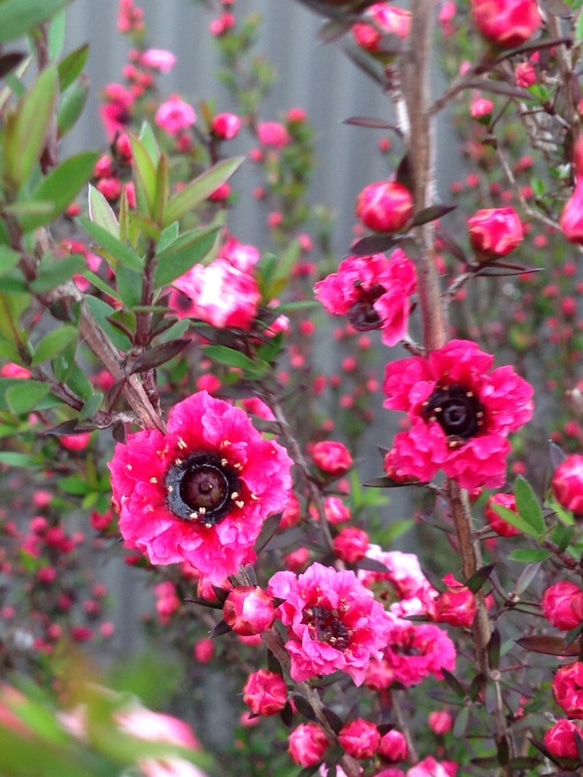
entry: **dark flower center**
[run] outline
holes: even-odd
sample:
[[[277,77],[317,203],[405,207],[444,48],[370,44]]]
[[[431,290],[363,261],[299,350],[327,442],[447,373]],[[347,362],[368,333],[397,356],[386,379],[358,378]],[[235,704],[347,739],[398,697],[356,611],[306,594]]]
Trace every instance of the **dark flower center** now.
[[[182,519],[198,521],[207,527],[212,527],[222,521],[232,508],[232,504],[240,495],[240,482],[235,471],[228,465],[227,461],[214,453],[198,452],[190,455],[184,460],[177,459],[167,472],[165,480],[168,508],[173,514]]]
[[[422,410],[422,416],[425,421],[437,421],[448,437],[448,446],[457,447],[479,433],[484,421],[484,412],[483,407],[473,392],[458,384],[447,386],[438,386],[424,404]]]
[[[369,289],[364,289],[360,281],[354,283],[359,292],[359,297],[348,310],[348,320],[355,330],[360,331],[368,331],[379,328],[382,323],[380,316],[374,307],[374,302],[387,291],[381,284],[375,284]]]
[[[307,624],[311,627],[310,631],[315,633],[315,638],[319,641],[326,642],[336,649],[343,651],[348,647],[350,635],[350,630],[339,619],[337,611],[318,605],[304,609],[302,623]]]

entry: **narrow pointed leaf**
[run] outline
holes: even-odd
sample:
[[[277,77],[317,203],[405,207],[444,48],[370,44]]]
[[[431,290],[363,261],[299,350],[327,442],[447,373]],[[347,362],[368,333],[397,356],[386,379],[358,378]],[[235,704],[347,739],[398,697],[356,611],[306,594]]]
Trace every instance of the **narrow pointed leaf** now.
[[[357,256],[367,256],[387,251],[388,249],[393,248],[399,243],[393,235],[382,234],[380,235],[370,235],[356,241],[350,248],[350,254]]]
[[[501,638],[500,633],[496,628],[492,632],[487,648],[488,652],[490,667],[495,670],[498,667],[500,659],[501,643]]]
[[[478,592],[489,578],[497,563],[492,563],[482,567],[475,572],[466,583],[466,585],[474,594]]]
[[[89,53],[89,44],[84,44],[66,55],[58,65],[58,74],[61,92],[64,92],[81,74],[87,61]]]
[[[539,533],[523,518],[514,511],[497,504],[491,505],[497,514],[510,524],[525,534],[532,537],[538,537]]]
[[[522,518],[540,535],[546,531],[546,527],[541,507],[537,498],[529,482],[520,474],[516,479],[514,487],[514,494],[517,508]]]
[[[350,125],[360,126],[368,128],[394,130],[398,130],[397,126],[388,122],[385,120],[373,117],[359,116],[355,116],[345,119],[342,123]]]
[[[171,198],[166,211],[163,226],[165,227],[176,221],[180,220],[183,216],[209,197],[217,188],[228,180],[240,166],[244,160],[244,157],[237,157],[221,161],[200,175]]]
[[[78,335],[77,329],[71,326],[64,326],[46,335],[37,347],[31,362],[33,366],[40,364],[45,361],[50,360],[67,348],[73,342],[77,339]]]
[[[132,164],[134,171],[136,186],[136,193],[138,204],[138,208],[144,215],[153,216],[155,197],[156,199],[156,168],[144,144],[136,136],[130,136],[133,158]]]
[[[82,272],[86,267],[86,261],[84,257],[79,254],[72,254],[62,259],[55,261],[52,257],[48,257],[48,261],[42,261],[39,268],[39,272],[36,279],[30,284],[30,288],[33,293],[38,294],[43,293],[64,283],[71,279],[74,274]]]
[[[165,154],[161,154],[156,175],[156,185],[155,198],[153,210],[153,219],[160,225],[164,223],[164,215],[169,196],[170,186],[169,173],[168,158]]]
[[[82,216],[79,221],[85,230],[96,242],[114,261],[140,272],[142,271],[143,265],[141,257],[131,248],[116,238],[105,228]]]
[[[191,343],[191,339],[183,339],[173,340],[144,352],[131,364],[130,374],[138,373],[157,368],[169,361],[177,355]]]
[[[23,216],[19,218],[19,222],[24,232],[35,229],[48,223],[64,212],[73,201],[90,176],[98,156],[97,152],[83,152],[68,158],[46,176],[27,202],[31,203],[48,201],[51,205],[49,212],[44,214]]]
[[[434,205],[422,210],[415,215],[411,226],[418,226],[433,221],[437,220],[456,209],[457,206],[441,205]]]
[[[515,640],[524,649],[533,652],[555,656],[566,656],[579,655],[582,646],[578,642],[566,647],[564,640],[559,637],[540,635],[528,635]]]
[[[214,250],[222,228],[220,224],[192,231],[183,235],[157,256],[158,264],[155,276],[155,288],[160,288],[169,284],[178,277],[184,274],[196,264],[200,263]]]
[[[16,385],[9,388],[6,392],[6,401],[11,411],[16,415],[27,413],[34,409],[39,403],[49,392],[49,386],[44,383],[32,380],[20,381],[20,385]]]
[[[53,119],[58,93],[58,83],[56,67],[50,66],[41,72],[36,81],[19,103],[14,114],[9,115],[6,125],[5,136],[4,159],[6,173],[13,184],[19,187],[27,180],[41,156]],[[0,20],[3,7],[0,3]]]
[[[75,125],[83,112],[88,98],[90,85],[89,80],[86,76],[82,76],[76,83],[70,86],[62,96],[61,101],[57,115],[57,127],[59,139],[63,138]]]
[[[89,217],[91,221],[106,230],[116,238],[119,238],[119,224],[116,216],[108,201],[102,193],[96,188],[90,184],[88,188],[88,199]]]
[[[521,548],[513,551],[509,554],[508,559],[518,563],[534,563],[546,560],[548,558],[552,555],[550,552],[542,549],[532,548]]]

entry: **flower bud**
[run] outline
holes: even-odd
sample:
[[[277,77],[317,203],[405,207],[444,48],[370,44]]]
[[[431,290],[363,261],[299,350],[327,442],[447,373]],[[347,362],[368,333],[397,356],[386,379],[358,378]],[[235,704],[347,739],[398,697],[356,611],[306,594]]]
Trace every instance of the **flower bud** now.
[[[408,746],[404,735],[396,729],[392,729],[382,736],[379,743],[378,752],[383,759],[392,763],[397,763],[406,759],[408,755]]]
[[[449,732],[453,726],[453,720],[451,714],[444,710],[429,712],[428,721],[430,729],[437,735],[443,735]]]
[[[239,132],[241,125],[241,118],[235,114],[231,113],[220,113],[215,116],[212,122],[211,128],[214,134],[219,138],[225,140],[233,139]]]
[[[513,250],[523,239],[524,234],[522,224],[518,215],[512,207],[505,208],[480,209],[468,221],[468,228],[471,245],[477,253],[479,260],[484,261],[497,257],[505,256]]]
[[[352,756],[357,759],[370,758],[376,753],[380,742],[380,735],[377,726],[371,722],[362,718],[358,718],[343,726],[339,733],[338,738],[340,744],[347,754]]]
[[[355,564],[365,556],[369,546],[369,538],[367,533],[363,530],[353,526],[343,527],[333,540],[333,549],[336,557],[348,564]]]
[[[339,442],[335,441],[322,441],[313,446],[312,456],[317,466],[324,472],[335,477],[340,476],[346,473],[353,463],[352,457],[346,446]]]
[[[235,633],[244,636],[250,636],[260,634],[270,628],[274,620],[275,614],[273,599],[265,590],[258,586],[239,586],[229,593],[223,605],[223,616],[225,621]]]
[[[362,190],[357,199],[356,208],[356,215],[369,229],[379,232],[395,232],[402,228],[409,220],[413,212],[413,198],[409,190],[401,184],[395,181],[380,181],[368,185]]]
[[[553,475],[551,484],[554,495],[561,506],[576,513],[583,513],[583,455],[574,454],[567,457],[556,469]]]
[[[411,12],[407,10],[391,5],[386,2],[378,2],[369,6],[361,16],[361,20],[352,27],[352,34],[358,46],[371,53],[383,53],[383,38],[391,34],[403,39],[409,35],[411,24]]]
[[[576,739],[581,737],[583,733],[579,725],[573,721],[565,719],[560,719],[549,729],[545,733],[543,742],[548,751],[554,756],[559,758],[563,757],[574,758],[578,758],[578,751]]]
[[[557,703],[570,718],[583,719],[583,662],[575,661],[575,662],[562,666],[558,669],[553,679],[552,686],[553,695]]]
[[[563,630],[569,630],[577,627],[583,623],[583,591],[574,583],[567,581],[560,581],[546,589],[542,598],[541,605],[544,617],[556,628]]]
[[[470,5],[475,24],[482,35],[488,40],[500,48],[513,48],[527,41],[541,25],[542,21],[538,9],[538,4],[536,0],[471,0]]]
[[[255,715],[269,716],[277,713],[283,709],[287,701],[287,686],[281,675],[275,672],[265,669],[261,669],[249,674],[243,690],[243,697],[244,701]]]
[[[308,767],[316,764],[323,759],[325,753],[328,747],[328,741],[326,735],[322,729],[314,723],[308,723],[306,724],[301,724],[290,733],[288,740],[288,752],[293,761],[297,764],[303,767]]]
[[[434,619],[435,621],[468,628],[472,623],[477,610],[476,598],[470,589],[457,581],[451,574],[447,574],[443,579],[448,588],[439,595],[433,604]]]

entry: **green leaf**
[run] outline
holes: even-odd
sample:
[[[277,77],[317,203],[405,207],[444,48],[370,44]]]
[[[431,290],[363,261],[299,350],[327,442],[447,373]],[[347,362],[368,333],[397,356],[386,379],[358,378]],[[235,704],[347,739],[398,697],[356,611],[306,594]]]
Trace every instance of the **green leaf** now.
[[[73,390],[79,397],[86,401],[93,395],[94,389],[91,383],[79,365],[75,363],[66,382],[67,386]],[[94,298],[87,298],[88,305],[91,299],[97,301],[101,301]]]
[[[29,468],[36,465],[37,463],[36,459],[32,456],[15,452],[5,451],[0,452],[0,463],[13,467],[22,467]]]
[[[87,61],[89,53],[89,44],[84,44],[66,55],[58,65],[58,74],[61,92],[64,92],[81,74]]]
[[[41,155],[52,123],[58,95],[58,86],[57,71],[53,65],[42,71],[28,93],[21,99],[14,114],[9,114],[6,121],[4,159],[6,175],[18,189],[27,180]],[[0,5],[0,29],[1,27],[1,12],[6,3]]]
[[[123,243],[111,234],[108,230],[96,223],[84,217],[80,217],[79,221],[87,233],[95,240],[107,257],[111,258],[115,264],[119,263],[137,271],[141,271],[143,267],[143,263],[141,257],[131,248]]]
[[[147,152],[154,167],[157,167],[160,159],[160,151],[156,137],[151,125],[146,121],[144,121],[140,129],[139,138],[144,148]]]
[[[30,285],[30,289],[36,294],[45,292],[71,279],[74,274],[79,273],[86,269],[86,261],[84,257],[78,254],[73,254],[60,260],[56,260],[49,255],[47,259],[43,258],[39,267],[39,272],[36,279]]]
[[[164,223],[164,215],[169,196],[170,186],[168,157],[164,154],[161,154],[156,173],[156,185],[155,196],[152,215],[155,221],[159,224]]]
[[[91,486],[81,477],[77,475],[59,478],[58,482],[58,486],[60,490],[66,493],[74,495],[84,495],[88,493],[92,490]]]
[[[53,358],[58,354],[65,350],[69,345],[77,340],[78,330],[71,326],[64,326],[51,332],[41,341],[37,347],[31,362],[33,366],[40,364]]]
[[[95,392],[85,403],[79,414],[79,420],[84,420],[92,418],[100,409],[104,398],[103,392]]]
[[[0,4],[0,43],[16,39],[24,35],[38,25],[46,21],[67,5],[70,0],[4,0]]]
[[[580,13],[578,16],[575,28],[575,42],[580,42],[583,38],[583,13]]]
[[[220,234],[221,225],[215,225],[191,231],[184,234],[157,256],[158,262],[155,278],[155,285],[157,289],[167,285],[188,271],[194,265],[201,262],[214,248]]]
[[[88,188],[88,203],[90,220],[104,229],[117,239],[119,239],[120,232],[118,220],[108,201],[100,191],[90,184]]]
[[[510,524],[525,534],[532,537],[539,537],[539,532],[533,529],[531,525],[519,515],[515,512],[501,505],[493,503],[492,506],[496,513]]]
[[[156,167],[145,146],[137,137],[130,135],[133,157],[132,163],[134,171],[136,186],[136,195],[139,211],[150,216],[154,216],[154,205],[156,197],[157,180],[156,179]]]
[[[36,215],[22,216],[19,220],[22,230],[27,232],[49,223],[66,210],[91,175],[98,156],[98,152],[81,152],[65,160],[47,176],[33,193],[28,201],[30,203],[49,201],[51,207],[48,213]]]
[[[142,274],[122,265],[119,265],[116,275],[117,289],[120,297],[124,304],[128,308],[132,308],[140,304],[142,292]]]
[[[52,18],[49,28],[48,37],[49,60],[53,61],[59,58],[62,52],[65,40],[66,24],[66,14],[63,8]]]
[[[520,474],[516,479],[514,487],[514,493],[517,509],[521,517],[536,531],[537,535],[541,535],[546,531],[546,527],[542,510],[537,498],[529,482]]]
[[[10,387],[6,392],[6,401],[10,410],[15,415],[20,415],[29,412],[35,408],[39,403],[49,392],[49,386],[42,382],[31,380],[23,380],[17,385]]]
[[[0,277],[16,266],[20,258],[20,254],[12,249],[5,245],[0,245]]]
[[[131,346],[129,339],[119,330],[113,326],[108,319],[115,311],[111,306],[96,297],[90,296],[86,296],[86,302],[91,311],[100,325],[116,347],[123,351],[128,351]],[[92,388],[89,395],[93,393]],[[89,397],[81,395],[86,399]]]
[[[63,93],[57,115],[57,127],[59,139],[63,138],[75,125],[80,117],[85,107],[89,93],[89,79],[84,75],[79,81],[73,84]]]
[[[161,234],[157,246],[158,255],[162,253],[172,245],[179,237],[179,226],[178,222],[174,222],[164,229]]]
[[[293,268],[300,254],[301,249],[298,241],[292,241],[283,253],[269,262],[265,268],[260,266],[260,287],[263,299],[268,301],[279,295],[289,282]]]
[[[244,161],[244,156],[221,161],[200,175],[171,198],[166,209],[163,225],[165,227],[181,218],[199,204],[204,201],[222,184],[228,180]]]
[[[255,362],[243,353],[234,350],[226,346],[220,345],[211,345],[203,348],[205,355],[217,362],[232,367],[236,367],[248,371],[253,371],[255,368]]]
[[[513,551],[509,554],[508,559],[515,562],[522,563],[533,563],[545,560],[551,556],[552,554],[546,550],[540,549],[520,548]]]

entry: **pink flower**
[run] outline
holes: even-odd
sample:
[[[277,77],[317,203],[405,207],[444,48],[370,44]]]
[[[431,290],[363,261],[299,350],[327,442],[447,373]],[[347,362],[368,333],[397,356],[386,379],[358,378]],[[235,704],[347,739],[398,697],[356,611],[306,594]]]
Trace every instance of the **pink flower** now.
[[[417,555],[398,551],[382,551],[378,545],[370,545],[365,556],[378,562],[386,567],[386,571],[359,570],[358,575],[365,586],[374,591],[377,598],[384,602],[392,602],[396,596],[400,600],[389,606],[391,612],[399,617],[405,617],[405,615],[424,614],[431,610],[432,603],[438,594],[423,573]]]
[[[257,129],[258,138],[261,144],[278,148],[285,147],[290,141],[290,137],[288,132],[284,125],[279,122],[272,121],[259,122]]]
[[[553,755],[559,758],[578,758],[577,739],[580,739],[583,734],[580,726],[573,721],[565,719],[559,719],[552,727],[545,732],[543,743],[547,749]]]
[[[211,126],[213,133],[219,138],[225,140],[233,139],[239,132],[242,122],[240,117],[232,113],[218,113],[213,119]]]
[[[288,752],[293,761],[297,764],[305,768],[316,764],[323,759],[325,753],[328,747],[328,741],[325,733],[316,723],[308,723],[306,724],[301,724],[290,733],[288,741]]]
[[[518,514],[515,499],[513,494],[501,493],[496,493],[489,497],[485,506],[484,515],[489,525],[495,532],[501,536],[506,537],[518,536],[522,532],[499,515],[494,508],[495,505],[500,505]]]
[[[561,506],[576,513],[583,513],[583,456],[578,454],[572,454],[567,457],[554,471],[551,484],[554,495]]]
[[[537,74],[534,65],[530,62],[522,62],[517,65],[514,72],[515,82],[518,87],[524,88],[528,88],[537,82]]]
[[[396,232],[406,225],[412,215],[414,206],[412,195],[406,187],[395,181],[380,181],[368,185],[361,191],[357,198],[355,214],[369,229],[379,232]]]
[[[260,294],[255,277],[238,269],[225,259],[217,258],[208,265],[197,264],[189,271],[175,280],[173,284],[188,300],[183,300],[176,294],[171,295],[170,304],[179,318],[191,317],[200,319],[220,329],[232,327],[248,331],[257,313]]]
[[[302,681],[314,676],[330,674],[338,670],[345,672],[351,676],[356,685],[361,685],[371,658],[380,658],[382,649],[386,643],[391,625],[384,609],[362,585],[352,571],[340,571],[315,563],[298,577],[288,571],[277,572],[270,580],[268,590],[273,596],[285,599],[278,609],[278,616],[287,628],[289,638],[285,646],[291,658],[290,674],[294,680]]]
[[[242,244],[235,238],[231,236],[222,246],[219,251],[219,257],[226,260],[236,268],[243,272],[250,273],[261,257],[259,250],[254,246],[250,244]]]
[[[432,756],[429,756],[406,771],[406,777],[453,777],[455,771],[452,772],[444,763],[437,762]]]
[[[583,662],[577,661],[558,668],[552,683],[552,689],[554,697],[557,703],[564,711],[568,717],[578,719],[583,719]]]
[[[393,672],[393,679],[407,687],[418,684],[431,674],[440,680],[443,676],[442,669],[454,671],[456,659],[456,648],[446,632],[434,625],[428,624],[415,625],[407,621],[394,619],[391,625],[387,646],[384,651],[384,659]]]
[[[244,636],[250,636],[260,634],[270,628],[275,618],[275,610],[273,599],[265,590],[258,586],[238,586],[229,593],[223,605],[223,618],[235,633]]]
[[[542,24],[536,0],[470,0],[470,5],[475,24],[482,35],[497,46],[501,48],[513,48],[527,41]]]
[[[154,118],[156,124],[170,134],[175,136],[195,123],[197,119],[194,109],[178,95],[172,95],[164,102],[160,104]]]
[[[391,346],[401,341],[407,332],[410,307],[410,296],[416,291],[416,277],[414,265],[401,249],[396,249],[388,259],[383,253],[365,257],[349,257],[341,262],[337,271],[315,284],[315,296],[332,315],[346,315],[352,326],[358,331],[367,331],[380,328],[382,343]]]
[[[470,589],[457,581],[449,572],[442,580],[447,585],[447,589],[439,594],[434,603],[434,607],[432,612],[434,620],[441,623],[469,628],[473,622],[477,609],[477,603],[474,595]]]
[[[559,220],[559,224],[562,231],[567,240],[576,244],[583,245],[583,178],[578,174],[573,192],[564,207]]]
[[[170,72],[176,63],[176,56],[171,52],[166,50],[155,48],[149,48],[142,53],[140,61],[141,65],[155,70],[161,73],[165,74]]]
[[[334,496],[327,496],[324,501],[324,512],[327,521],[332,524],[338,524],[347,521],[351,519],[351,511],[349,507],[343,503],[340,497]]]
[[[392,449],[385,458],[385,472],[396,480],[417,479],[421,481],[430,480],[441,468],[449,478],[456,478],[462,488],[472,490],[478,486],[495,487],[504,483],[506,457],[510,449],[507,436],[531,418],[533,410],[532,387],[509,366],[500,367],[488,373],[495,357],[480,350],[475,342],[463,340],[452,340],[443,347],[430,353],[427,358],[417,356],[387,364],[383,389],[388,397],[384,405],[392,409],[407,411],[412,427],[397,434]]]
[[[383,52],[383,37],[391,34],[403,39],[409,35],[411,23],[411,12],[407,10],[391,5],[386,2],[380,2],[370,5],[361,16],[361,20],[352,26],[353,37],[359,46],[369,52]]]
[[[396,729],[391,729],[380,740],[378,751],[382,758],[392,763],[397,763],[404,760],[408,757],[408,746],[404,735]]]
[[[546,589],[542,598],[541,605],[544,617],[555,627],[562,630],[574,629],[583,623],[583,590],[574,583],[567,581],[560,581]]]
[[[358,759],[371,758],[377,750],[380,740],[380,734],[376,725],[366,719],[358,718],[345,724],[340,731],[338,735],[339,743],[346,753]]]
[[[171,716],[153,712],[143,707],[136,705],[118,712],[116,716],[117,722],[121,730],[136,737],[153,742],[162,742],[181,746],[195,750],[200,749],[200,745],[189,726],[184,722]],[[204,773],[194,765],[182,758],[172,755],[159,758],[146,758],[138,760],[139,766],[146,777],[205,777]]]
[[[286,684],[281,675],[275,672],[265,669],[259,669],[249,675],[243,689],[243,700],[250,708],[253,714],[265,716],[276,714],[284,708],[287,702],[288,693]]]
[[[478,253],[480,260],[486,261],[495,257],[505,256],[517,247],[523,239],[524,235],[523,227],[519,217],[515,210],[510,207],[502,208],[484,209],[477,211],[468,221],[468,228],[471,245]]]
[[[312,452],[312,456],[317,466],[324,472],[332,476],[337,477],[346,473],[353,463],[353,460],[349,450],[341,442],[335,441],[322,441],[313,446]]]
[[[291,487],[290,467],[292,463],[284,449],[276,441],[264,439],[254,428],[245,412],[203,392],[199,392],[174,406],[169,415],[166,435],[152,428],[128,435],[127,444],[117,444],[111,464],[113,499],[120,515],[119,524],[126,546],[144,552],[153,564],[167,564],[187,561],[211,581],[220,584],[226,577],[237,572],[241,564],[253,562],[256,556],[253,547],[265,518],[284,509]]]
[[[112,140],[118,132],[124,132],[131,119],[131,108],[134,101],[134,97],[130,91],[120,84],[114,83],[109,83],[104,90],[104,102],[99,110],[100,116],[109,139]]]

